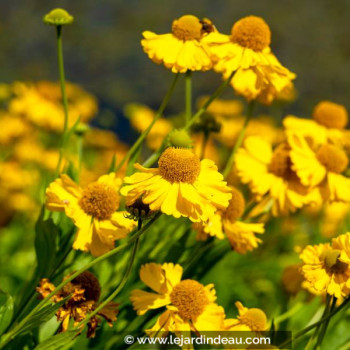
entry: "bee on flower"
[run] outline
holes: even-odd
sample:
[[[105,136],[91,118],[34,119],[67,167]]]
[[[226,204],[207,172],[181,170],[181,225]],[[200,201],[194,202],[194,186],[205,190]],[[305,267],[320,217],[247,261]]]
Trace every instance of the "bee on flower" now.
[[[130,231],[136,226],[135,222],[126,218],[127,211],[118,211],[120,200],[119,191],[122,181],[113,173],[102,176],[96,181],[83,188],[77,185],[69,176],[62,174],[61,177],[52,182],[46,191],[46,206],[48,210],[55,211],[64,211],[67,216],[72,219],[78,229],[75,240],[73,244],[74,249],[85,251],[90,251],[92,255],[97,256],[101,255],[114,248],[114,244],[115,240],[125,238]]]
[[[88,271],[85,271],[68,283],[57,293],[51,298],[52,302],[57,303],[70,296],[70,297],[58,310],[56,314],[57,320],[61,323],[59,332],[63,332],[67,331],[71,319],[74,319],[74,326],[75,326],[85,319],[88,314],[95,310],[98,305],[98,303],[101,293],[101,287],[99,282],[95,275]],[[91,317],[88,323],[87,337],[91,338],[95,337],[97,327],[101,321],[100,317],[96,316],[102,316],[108,323],[111,328],[114,320],[116,322],[118,312],[117,308],[118,304],[110,302],[105,306],[95,316]],[[45,298],[55,290],[55,287],[46,277],[40,281],[40,285],[36,289],[41,298]]]
[[[232,247],[237,253],[244,254],[256,248],[261,241],[255,234],[260,234],[264,233],[264,224],[260,223],[246,223],[243,221],[239,220],[243,215],[245,208],[245,200],[242,194],[238,189],[231,187],[232,195],[229,205],[224,211],[218,211],[204,223],[194,223],[193,227],[197,232],[197,239],[204,240],[211,236],[220,239],[224,239],[225,235],[226,235]]]
[[[188,332],[213,331],[222,329],[225,316],[224,309],[216,304],[216,294],[213,283],[205,286],[195,280],[189,279],[182,280],[183,269],[180,265],[171,263],[158,264],[154,263],[149,263],[142,266],[140,270],[140,278],[146,285],[152,289],[152,293],[141,290],[136,290],[132,291],[130,299],[139,316],[150,310],[166,307],[166,309],[158,318],[153,327],[145,332],[152,335],[159,331],[168,332]]]
[[[236,73],[231,81],[231,85],[238,94],[243,95],[248,101],[261,97],[261,102],[271,103],[275,97],[285,89],[291,88],[292,81],[296,76],[281,64],[271,51],[270,47],[271,39],[271,32],[269,26],[261,17],[253,16],[248,16],[239,20],[232,26],[231,35],[222,34],[215,31],[202,40],[209,45],[210,49],[219,59],[214,69],[222,74],[225,80],[234,72]]]
[[[172,26],[172,32],[159,35],[149,31],[144,31],[143,34],[144,39],[141,40],[141,44],[145,52],[152,61],[158,64],[163,64],[166,68],[171,69],[173,73],[186,73],[188,70],[193,71],[206,71],[212,69],[215,57],[205,42],[203,42],[203,38],[215,31],[215,27],[210,20],[206,19],[201,20],[193,15],[185,15],[173,21]]]
[[[128,206],[134,203],[137,199],[141,197],[143,202],[148,205],[152,211],[160,211],[166,214],[178,218],[182,216],[187,217],[193,222],[200,221],[205,221],[214,214],[217,209],[225,209],[228,205],[231,198],[230,188],[226,186],[226,184],[213,161],[206,159],[200,160],[198,156],[189,149],[169,147],[162,154],[158,162],[158,168],[144,168],[138,163],[134,165],[138,171],[132,175],[124,178],[124,185],[121,190],[121,194],[126,197],[126,203]]]

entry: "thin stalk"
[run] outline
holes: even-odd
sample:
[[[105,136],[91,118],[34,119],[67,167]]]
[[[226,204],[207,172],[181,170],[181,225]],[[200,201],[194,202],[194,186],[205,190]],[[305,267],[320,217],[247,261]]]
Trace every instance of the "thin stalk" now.
[[[161,215],[160,211],[140,230],[129,239],[126,243],[100,256],[93,260],[77,271],[68,277],[57,286],[54,291],[53,291],[38,304],[31,312],[10,331],[2,336],[2,342],[0,345],[0,349],[7,345],[15,336],[32,316],[49,302],[49,300],[69,282],[85,271],[93,266],[99,262],[123,250],[139,238]]]
[[[77,146],[78,164],[78,171],[79,177],[77,178],[80,178],[80,175],[82,167],[83,149],[83,137],[80,133],[78,136],[77,134]]]
[[[60,26],[56,26],[57,50],[57,55],[60,81],[62,100],[64,111],[64,121],[63,132],[58,163],[57,164],[55,176],[57,177],[60,171],[61,164],[63,159],[63,153],[66,141],[66,136],[68,128],[68,102],[66,93],[65,82],[64,62],[63,58],[62,39],[62,26],[58,25]]]
[[[129,264],[125,273],[122,280],[118,286],[110,296],[103,302],[91,313],[82,321],[75,327],[78,328],[78,329],[85,324],[102,309],[110,302],[115,298],[124,287],[130,275],[134,261],[135,261],[136,253],[138,248],[140,236],[138,235],[135,240],[133,250],[131,254]]]
[[[187,124],[190,120],[192,116],[192,72],[191,70],[187,70],[185,77],[185,123]]]
[[[253,113],[254,105],[254,101],[251,101],[248,105],[248,110],[245,119],[244,124],[239,134],[236,142],[230,156],[228,160],[225,168],[222,174],[226,178],[229,174],[231,170],[233,165],[236,152],[242,144],[248,124]]]
[[[207,131],[206,130],[203,134],[203,141],[201,147],[200,159],[203,159],[205,154],[205,150],[208,142],[210,133]]]
[[[320,320],[296,333],[296,334],[293,338],[293,339],[287,341],[279,345],[279,348],[283,348],[288,345],[293,341],[294,341],[303,336],[311,330],[320,325],[334,316],[342,310],[345,306],[349,304],[350,300],[349,296],[340,306],[331,312]]]
[[[158,110],[153,120],[146,130],[144,130],[132,147],[129,150],[118,165],[115,170],[117,172],[121,169],[124,164],[134,153],[139,147],[142,143],[143,141],[149,133],[156,122],[161,116],[163,113],[172,95],[178,79],[179,75],[179,73],[174,76],[174,77],[173,81]]]
[[[322,327],[320,330],[315,348],[315,349],[319,349],[320,348],[327,330],[330,320],[329,318],[328,320],[324,322]],[[329,299],[332,300],[332,303],[329,301],[327,309],[327,314],[331,313],[334,309],[337,300],[333,295],[333,297]]]
[[[207,109],[212,102],[223,93],[223,92],[230,83],[233,77],[235,72],[232,72],[231,74],[217,89],[204,104],[190,120],[190,121],[186,123],[185,128],[185,130],[188,130]]]

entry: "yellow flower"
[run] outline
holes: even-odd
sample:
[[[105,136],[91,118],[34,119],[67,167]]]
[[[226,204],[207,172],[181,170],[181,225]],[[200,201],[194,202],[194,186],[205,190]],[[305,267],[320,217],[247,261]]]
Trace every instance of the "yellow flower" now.
[[[236,166],[238,174],[242,182],[249,185],[253,193],[257,196],[257,200],[261,200],[264,195],[265,197],[264,202],[269,202],[272,198],[272,214],[276,216],[280,214],[285,214],[289,212],[293,212],[307,204],[320,202],[319,193],[315,190],[310,190],[301,184],[299,179],[291,167],[290,154],[289,146],[284,143],[280,144],[273,151],[270,144],[259,137],[251,136],[244,141],[244,147],[238,150],[236,157]]]
[[[287,87],[291,85],[291,81],[295,78],[295,74],[284,68],[272,53],[270,48],[271,36],[270,28],[262,18],[254,16],[249,16],[241,19],[234,24],[231,31],[231,35],[226,35],[214,32],[207,36],[204,40],[210,47],[210,49],[219,60],[215,67],[215,71],[222,72],[225,79],[229,77],[232,72],[237,71],[230,83],[238,94],[245,96],[249,100],[255,99],[261,95],[263,98],[263,102],[270,103],[274,97],[275,97]]]
[[[282,131],[276,128],[273,122],[273,119],[267,116],[260,116],[250,121],[247,127],[245,134],[245,138],[252,136],[258,136],[262,138],[271,144],[274,144],[282,140]],[[236,142],[239,134],[244,124],[245,118],[244,116],[230,119],[224,119],[222,118],[218,120],[222,125],[221,129],[219,133],[214,135],[214,137],[227,146],[232,148]]]
[[[121,194],[126,196],[126,204],[129,205],[133,203],[140,197],[142,197],[142,201],[149,206],[152,211],[161,211],[166,214],[178,218],[182,216],[187,217],[193,221],[205,221],[214,214],[217,209],[225,209],[228,205],[231,196],[230,191],[223,180],[223,176],[218,171],[213,161],[206,159],[200,160],[198,156],[188,149],[174,148],[170,147],[163,152],[158,163],[159,167],[148,169],[143,167],[139,164],[135,164],[135,168],[140,171],[124,179],[125,186],[121,189]]]
[[[147,129],[152,122],[155,116],[155,112],[146,106],[141,104],[136,104],[132,103],[125,106],[124,111],[126,115],[130,120],[132,127],[141,133]],[[157,150],[161,145],[165,137],[169,134],[172,129],[172,125],[167,119],[163,118],[159,118],[155,123],[146,138],[146,142],[149,148],[153,150]]]
[[[74,319],[74,326],[86,318],[87,314],[93,311],[97,307],[101,292],[101,287],[97,278],[90,271],[85,271],[68,283],[57,293],[50,299],[55,303],[57,303],[70,295],[72,296],[59,308],[56,314],[57,320],[61,322],[59,332],[64,332],[68,330],[70,318]],[[106,306],[101,309],[98,313],[89,320],[88,325],[87,337],[92,339],[95,335],[96,329],[101,320],[96,316],[98,315],[104,317],[112,328],[113,322],[117,320],[116,316],[118,313],[117,306],[119,305],[113,302],[109,302]],[[45,278],[40,281],[40,285],[36,289],[42,299],[46,297],[56,288],[48,279]]]
[[[89,251],[95,256],[101,255],[114,248],[114,242],[118,239],[125,238],[130,231],[135,227],[135,222],[126,218],[126,212],[116,212],[119,206],[119,189],[122,181],[113,173],[102,176],[95,182],[89,184],[86,188],[82,189],[65,174],[50,184],[46,191],[46,206],[48,210],[57,211],[64,211],[67,216],[72,219],[78,229],[73,248],[78,250]]]
[[[24,117],[33,124],[45,129],[52,131],[61,132],[63,128],[64,118],[63,105],[62,107],[60,88],[58,84],[47,82],[39,82],[35,84],[27,84],[16,82],[13,86],[14,98],[9,101],[9,113],[19,116]],[[69,126],[72,126],[80,116],[81,122],[87,122],[97,113],[97,102],[95,98],[76,85],[67,82],[66,86],[69,103],[68,107],[69,111]]]
[[[233,100],[215,99],[208,107],[206,110],[207,112],[212,114],[216,117],[228,118],[228,119],[242,114],[244,109],[243,103],[239,100]],[[209,98],[209,96],[202,96],[198,101],[198,108],[201,108]]]
[[[216,297],[213,283],[205,286],[198,282],[190,279],[182,280],[183,269],[180,265],[171,263],[158,264],[154,263],[149,263],[142,266],[140,270],[140,278],[154,292],[148,292],[141,290],[134,290],[131,294],[130,298],[138,315],[143,315],[149,310],[166,307],[166,311],[160,315],[154,326],[146,332],[152,333],[159,331],[182,332],[214,331],[222,328],[225,315],[223,308],[215,304]]]
[[[347,111],[344,106],[328,101],[322,101],[315,106],[312,114],[313,120],[299,118],[292,116],[288,116],[283,120],[283,124],[286,129],[287,134],[296,133],[301,135],[307,138],[311,138],[315,143],[325,143],[329,141],[336,144],[342,145],[346,145],[346,140],[347,136],[345,131],[345,127],[348,122],[348,116]]]
[[[343,203],[345,202],[333,202],[331,203],[327,203],[324,207],[320,230],[321,230],[321,234],[325,237],[330,238],[334,237],[336,232],[339,232],[346,224],[346,219],[350,212],[350,202]]]
[[[208,21],[200,21],[197,17],[190,15],[185,15],[173,21],[172,28],[172,33],[158,35],[152,32],[148,31],[143,32],[144,39],[140,41],[145,52],[152,61],[158,64],[163,64],[166,68],[170,69],[175,73],[184,73],[188,70],[195,71],[206,71],[212,68],[214,58],[208,47],[202,40],[208,33],[215,30],[213,26],[208,26]]]
[[[305,248],[300,255],[301,260],[303,261],[302,272],[306,280],[310,284],[308,289],[316,294],[325,293],[333,295],[337,298],[346,297],[350,292],[350,232],[333,239],[331,244],[321,244],[312,246],[310,245]]]
[[[261,332],[267,330],[267,319],[266,315],[263,310],[256,308],[250,308],[244,307],[241,302],[236,302],[235,304],[238,310],[239,314],[237,319],[225,319],[225,329],[229,331],[246,331]]]
[[[261,234],[264,233],[264,224],[260,223],[248,223],[238,220],[243,214],[245,207],[245,201],[241,192],[235,188],[231,186],[232,196],[229,205],[225,211],[217,211],[214,215],[210,217],[208,221],[204,223],[194,223],[193,226],[198,232],[197,238],[202,240],[207,238],[209,236],[217,237],[219,239],[224,239],[225,233],[233,249],[238,253],[243,254],[256,248],[261,241],[260,239],[255,236],[255,233]]]
[[[13,116],[6,114],[0,113],[0,131],[1,129],[0,138],[0,145],[3,146],[7,145],[19,139],[28,134],[31,130],[30,126],[23,119]]]
[[[349,160],[347,155],[341,147],[330,143],[325,143],[319,144],[305,138],[301,135],[293,133],[289,135],[288,142],[291,146],[290,157],[293,164],[292,167],[300,179],[301,183],[305,186],[319,186],[321,194],[324,200],[350,202],[350,179],[341,174],[348,168]]]

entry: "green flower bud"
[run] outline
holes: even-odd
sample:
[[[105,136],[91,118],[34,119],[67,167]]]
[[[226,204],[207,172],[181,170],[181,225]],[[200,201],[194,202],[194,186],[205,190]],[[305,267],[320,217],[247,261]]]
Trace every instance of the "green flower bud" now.
[[[183,129],[178,130],[176,129],[169,134],[169,140],[171,145],[175,147],[187,148],[191,148],[192,146],[192,140],[187,131]]]
[[[43,17],[43,19],[44,23],[57,26],[66,25],[73,23],[74,19],[75,18],[66,11],[66,10],[60,8],[56,8],[51,11]]]
[[[90,130],[90,129],[89,125],[88,125],[84,123],[79,123],[74,131],[75,134],[79,136],[82,136],[83,135]]]

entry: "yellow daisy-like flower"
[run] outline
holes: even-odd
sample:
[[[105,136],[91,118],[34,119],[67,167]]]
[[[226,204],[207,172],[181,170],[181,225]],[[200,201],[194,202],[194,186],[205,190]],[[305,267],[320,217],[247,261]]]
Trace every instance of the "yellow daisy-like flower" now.
[[[295,78],[295,74],[291,72],[281,64],[272,53],[270,48],[271,36],[270,28],[262,18],[254,16],[249,16],[241,19],[234,24],[231,31],[231,35],[225,35],[220,33],[214,32],[207,36],[204,40],[209,45],[212,53],[220,59],[215,67],[215,71],[222,72],[225,79],[229,77],[232,72],[236,71],[231,83],[236,92],[244,96],[249,100],[256,99],[259,95],[263,95],[265,102],[270,103],[274,97],[275,97],[287,87],[291,85],[291,81]]]
[[[267,319],[266,315],[262,309],[256,308],[250,308],[244,307],[241,302],[236,302],[235,305],[237,307],[239,314],[236,319],[225,319],[225,329],[229,331],[246,331],[261,332],[267,330]]]
[[[302,272],[306,280],[310,284],[308,289],[316,294],[327,293],[338,298],[344,297],[350,294],[350,232],[333,239],[331,244],[321,244],[313,246],[309,245],[302,252],[300,256],[301,260],[303,261]]]
[[[73,246],[74,249],[85,251],[90,251],[92,255],[96,256],[101,255],[114,248],[114,244],[115,240],[125,238],[130,231],[135,227],[135,222],[126,218],[127,212],[117,212],[119,205],[119,189],[121,185],[121,180],[113,173],[101,176],[96,182],[91,183],[83,189],[79,186],[65,174],[50,184],[46,191],[46,206],[48,210],[57,211],[64,211],[67,216],[72,219],[78,230]]]
[[[318,144],[309,139],[309,140],[301,135],[293,133],[289,135],[288,142],[291,146],[290,157],[293,164],[292,167],[300,179],[301,183],[305,186],[319,186],[321,194],[324,200],[350,202],[350,179],[341,174],[348,168],[349,160],[347,154],[340,146],[329,143]]]
[[[239,149],[236,155],[236,166],[238,174],[242,182],[249,185],[253,193],[257,196],[257,200],[261,200],[264,195],[266,202],[272,199],[272,214],[276,216],[280,214],[286,214],[289,212],[293,212],[307,204],[320,202],[319,193],[315,190],[310,190],[301,184],[298,177],[291,167],[290,152],[289,146],[285,143],[280,144],[273,151],[270,144],[261,138],[256,136],[252,136],[245,139],[244,143],[244,147]]]
[[[299,118],[292,116],[288,116],[283,120],[283,124],[286,130],[287,134],[294,133],[300,134],[307,138],[311,138],[315,142],[319,144],[322,143],[330,142],[341,145],[346,145],[346,139],[345,128],[348,122],[348,114],[346,108],[342,105],[337,104],[329,101],[322,101],[315,106],[312,114],[313,120]]]
[[[232,198],[230,201],[229,205],[225,211],[218,211],[204,223],[196,223],[192,226],[198,231],[197,239],[205,239],[209,236],[216,237],[219,239],[223,239],[226,235],[233,249],[238,253],[243,254],[256,248],[261,241],[261,240],[254,235],[264,233],[264,224],[260,223],[247,223],[238,220],[243,214],[245,207],[245,201],[241,192],[232,186]]]
[[[196,17],[191,15],[185,15],[173,21],[172,28],[172,33],[164,34],[159,35],[149,31],[142,32],[144,39],[140,41],[145,52],[152,61],[158,64],[163,64],[166,68],[170,69],[175,73],[184,73],[188,70],[195,71],[205,71],[210,70],[213,66],[213,59],[215,59],[208,47],[202,40],[208,33],[216,29],[211,25],[208,20],[200,20]]]
[[[198,282],[190,279],[182,280],[183,269],[180,265],[171,263],[158,264],[154,263],[149,263],[142,266],[140,272],[140,278],[154,292],[148,292],[141,290],[134,290],[131,294],[131,299],[134,308],[139,315],[143,315],[149,310],[166,307],[166,311],[160,315],[154,326],[146,332],[152,333],[160,331],[166,332],[215,331],[222,329],[225,316],[224,309],[216,304],[216,297],[213,283],[205,286]]]
[[[192,221],[205,221],[214,214],[217,209],[225,209],[228,205],[231,197],[230,188],[226,184],[213,161],[206,159],[200,160],[198,156],[188,149],[170,147],[163,152],[158,163],[158,168],[146,169],[139,164],[135,164],[135,168],[139,171],[131,176],[124,179],[125,186],[121,189],[121,194],[126,196],[126,204],[131,205],[140,197],[142,197],[142,201],[149,206],[152,211],[161,211],[166,214],[178,218],[182,216],[187,217]]]

